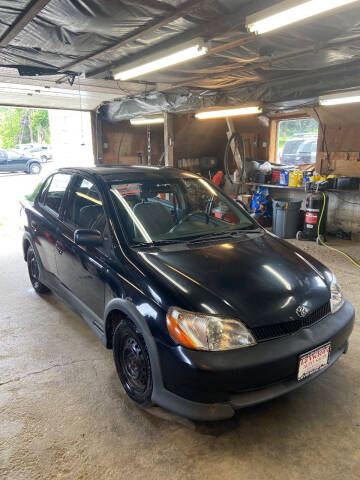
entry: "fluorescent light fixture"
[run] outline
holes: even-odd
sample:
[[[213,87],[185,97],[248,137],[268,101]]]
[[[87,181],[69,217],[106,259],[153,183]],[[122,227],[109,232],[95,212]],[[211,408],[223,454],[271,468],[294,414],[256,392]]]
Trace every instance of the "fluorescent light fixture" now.
[[[263,34],[311,17],[349,4],[354,3],[359,0],[309,0],[301,3],[294,1],[286,1],[250,16],[246,20],[248,31],[259,34]]]
[[[151,55],[145,58],[114,69],[112,71],[114,79],[123,81],[138,77],[148,73],[166,68],[201,56],[206,54],[208,50],[203,44],[203,40],[198,38],[179,46],[175,47],[154,55]]]
[[[164,117],[162,116],[155,116],[153,117],[139,117],[131,119],[130,120],[131,125],[137,126],[142,125],[159,124],[164,123]]]
[[[319,104],[322,105],[327,106],[345,104],[356,103],[360,102],[360,90],[355,90],[357,91],[352,91],[333,94],[325,95],[319,97]]]
[[[228,117],[245,115],[258,114],[262,112],[261,107],[257,106],[249,106],[251,107],[234,108],[230,109],[214,110],[199,112],[195,114],[195,117],[199,119],[206,119],[221,118]]]

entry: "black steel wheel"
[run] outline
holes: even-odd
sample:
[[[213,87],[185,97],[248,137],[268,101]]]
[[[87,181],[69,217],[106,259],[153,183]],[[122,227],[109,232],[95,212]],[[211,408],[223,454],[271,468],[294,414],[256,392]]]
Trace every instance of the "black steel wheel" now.
[[[29,247],[27,254],[27,259],[28,271],[31,283],[34,289],[37,293],[45,293],[49,291],[48,287],[47,287],[39,281],[39,277],[40,273],[39,265],[33,249],[32,247]]]
[[[116,327],[113,338],[113,351],[114,359],[118,375],[125,390],[130,398],[142,406],[146,407],[151,405],[152,384],[153,386],[149,354],[143,337],[132,322],[128,320],[122,320]]]

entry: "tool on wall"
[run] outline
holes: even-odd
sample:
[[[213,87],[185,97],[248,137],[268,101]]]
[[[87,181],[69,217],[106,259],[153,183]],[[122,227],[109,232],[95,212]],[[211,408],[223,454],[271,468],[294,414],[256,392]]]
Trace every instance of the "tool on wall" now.
[[[236,196],[240,193],[244,193],[244,186],[246,173],[245,168],[245,163],[246,159],[244,142],[242,136],[237,133],[234,126],[232,119],[226,117],[227,124],[229,129],[227,133],[228,137],[228,141],[225,149],[224,160],[224,166],[225,174],[228,180],[232,184],[236,184]],[[229,157],[230,147],[237,167],[238,175],[238,181],[232,178],[229,171]]]

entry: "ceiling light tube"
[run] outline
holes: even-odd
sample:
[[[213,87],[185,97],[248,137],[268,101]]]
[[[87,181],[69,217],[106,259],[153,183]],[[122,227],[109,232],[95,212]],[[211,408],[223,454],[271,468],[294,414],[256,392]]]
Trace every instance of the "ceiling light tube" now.
[[[334,105],[347,104],[356,103],[360,102],[360,89],[355,91],[338,93],[321,96],[319,98],[319,104],[323,106],[330,106]]]
[[[283,27],[331,10],[359,1],[360,0],[312,0],[299,2],[287,0],[269,8],[248,17],[246,20],[247,27],[249,31],[260,35]]]
[[[223,118],[228,117],[245,115],[258,114],[262,112],[262,108],[258,106],[252,106],[248,107],[245,107],[228,109],[214,110],[205,111],[196,113],[195,116],[198,119],[206,119]]]
[[[142,59],[114,69],[112,71],[114,79],[123,81],[138,77],[154,71],[157,71],[201,56],[206,54],[208,50],[203,44],[203,40],[198,38],[180,46],[174,47],[160,53],[152,55]]]
[[[139,117],[131,119],[130,120],[131,125],[137,126],[142,125],[159,124],[164,123],[164,117],[162,116],[157,116],[155,117]]]

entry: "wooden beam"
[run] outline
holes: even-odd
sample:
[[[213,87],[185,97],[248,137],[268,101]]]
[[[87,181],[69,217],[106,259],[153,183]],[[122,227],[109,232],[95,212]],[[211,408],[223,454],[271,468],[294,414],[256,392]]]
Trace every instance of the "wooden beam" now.
[[[4,33],[0,38],[0,47],[3,48],[9,45],[9,44],[25,27],[29,23],[33,20],[36,16],[51,0],[33,0],[23,12],[19,15],[15,21]]]
[[[164,146],[165,162],[165,166],[174,166],[174,136],[173,119],[173,115],[169,113],[165,112],[164,115]]]
[[[204,3],[208,3],[214,0],[187,0],[177,8],[169,16],[157,18],[145,25],[136,29],[109,47],[104,48],[94,53],[87,55],[67,64],[60,69],[60,72],[69,70],[79,65],[83,62],[90,59],[92,60],[97,59],[103,55],[106,54],[112,53],[122,47],[163,27],[168,25],[183,16],[187,13],[199,7]]]

